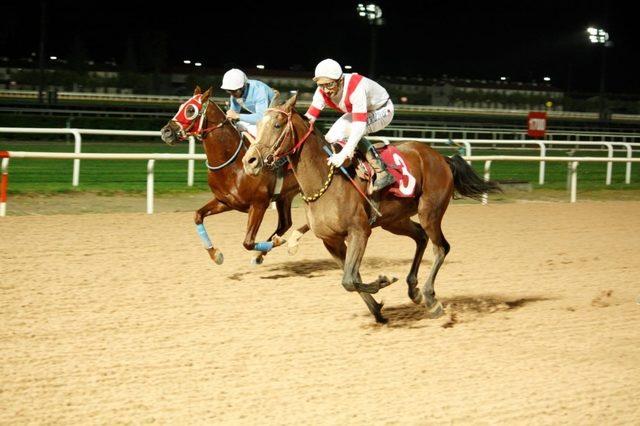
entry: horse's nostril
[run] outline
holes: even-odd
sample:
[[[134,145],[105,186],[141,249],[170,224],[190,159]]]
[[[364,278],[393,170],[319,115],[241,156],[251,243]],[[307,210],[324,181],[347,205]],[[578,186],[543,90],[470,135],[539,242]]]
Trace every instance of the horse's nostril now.
[[[255,157],[253,157],[248,160],[248,164],[253,165],[257,160],[257,158]]]
[[[270,154],[266,157],[265,162],[268,166],[269,165],[273,164],[274,160],[274,156]]]

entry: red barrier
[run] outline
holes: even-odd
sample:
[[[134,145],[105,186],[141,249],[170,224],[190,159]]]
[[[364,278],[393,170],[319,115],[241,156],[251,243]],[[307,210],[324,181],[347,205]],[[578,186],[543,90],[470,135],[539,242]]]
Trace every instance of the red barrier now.
[[[0,203],[5,203],[7,198],[8,177],[8,173],[3,173],[0,179]]]

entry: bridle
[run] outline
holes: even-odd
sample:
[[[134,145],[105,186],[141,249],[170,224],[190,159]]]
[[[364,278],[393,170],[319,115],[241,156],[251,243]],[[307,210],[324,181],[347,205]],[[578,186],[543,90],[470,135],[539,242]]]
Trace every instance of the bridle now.
[[[314,123],[311,122],[308,130],[303,137],[296,142],[296,136],[292,120],[292,111],[288,112],[278,108],[267,108],[267,111],[274,111],[286,116],[287,120],[285,128],[280,135],[272,147],[269,154],[266,155],[264,163],[270,167],[281,159],[297,152],[307,139],[314,129]],[[289,150],[283,153],[279,152],[282,144],[285,139],[290,133],[293,147]]]
[[[222,128],[226,123],[230,123],[228,117],[218,124],[209,127],[203,128],[206,120],[206,115],[209,104],[212,103],[211,99],[207,99],[207,101],[199,111],[195,117],[189,119],[189,125],[185,128],[181,122],[176,119],[181,110],[174,117],[172,121],[177,124],[180,130],[178,134],[178,139],[181,141],[188,139],[189,137],[193,137],[200,142],[204,143],[206,136],[215,130]],[[234,125],[233,127],[239,135],[238,145],[232,156],[221,164],[216,166],[211,166],[206,160],[206,166],[209,170],[214,171],[222,169],[233,162],[237,157],[243,145],[243,137],[239,130]],[[198,125],[194,132],[192,130],[197,121]]]
[[[206,134],[222,127],[225,123],[229,121],[227,118],[218,124],[203,129],[206,118],[206,113],[209,105],[212,101],[208,98],[202,109],[198,112],[196,116],[191,119],[187,119],[191,122],[189,124],[186,128],[176,119],[177,113],[172,120],[173,122],[177,124],[180,130],[178,137],[180,141],[185,140],[191,136],[195,137],[198,141],[202,142]],[[194,132],[192,130],[196,123],[199,122],[197,127]]]

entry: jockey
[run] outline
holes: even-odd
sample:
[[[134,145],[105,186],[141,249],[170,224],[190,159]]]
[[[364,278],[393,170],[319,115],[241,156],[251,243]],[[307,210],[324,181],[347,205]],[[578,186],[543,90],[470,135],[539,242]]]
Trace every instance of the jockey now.
[[[224,90],[230,95],[230,108],[226,114],[227,118],[231,120],[237,121],[236,125],[242,131],[248,131],[254,138],[256,135],[256,124],[263,116],[271,101],[275,97],[275,92],[266,84],[257,80],[249,80],[244,72],[238,69],[231,69],[224,74],[221,87]],[[249,113],[240,113],[243,109]]]
[[[325,59],[316,66],[314,80],[318,87],[314,94],[312,103],[305,115],[313,122],[319,117],[321,111],[327,106],[344,113],[332,126],[324,138],[330,143],[341,141],[346,141],[343,148],[339,153],[331,155],[328,160],[328,164],[332,164],[337,167],[341,166],[346,159],[352,157],[356,148],[360,142],[360,148],[376,174],[373,191],[378,191],[395,182],[393,175],[387,171],[385,163],[381,159],[372,144],[363,137],[381,130],[391,122],[394,114],[394,107],[386,90],[380,85],[374,81],[356,73],[348,74],[343,74],[341,66],[335,60]]]

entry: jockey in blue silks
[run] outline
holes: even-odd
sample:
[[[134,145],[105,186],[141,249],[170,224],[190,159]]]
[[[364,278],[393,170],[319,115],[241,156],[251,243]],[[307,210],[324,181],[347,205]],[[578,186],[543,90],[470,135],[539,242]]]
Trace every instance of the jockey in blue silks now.
[[[275,96],[275,91],[266,84],[260,81],[248,79],[245,73],[238,69],[231,69],[224,74],[221,87],[224,90],[230,95],[230,108],[226,114],[227,118],[231,120],[237,121],[236,126],[242,131],[248,131],[254,138],[256,135],[256,124],[263,116],[266,110]]]

